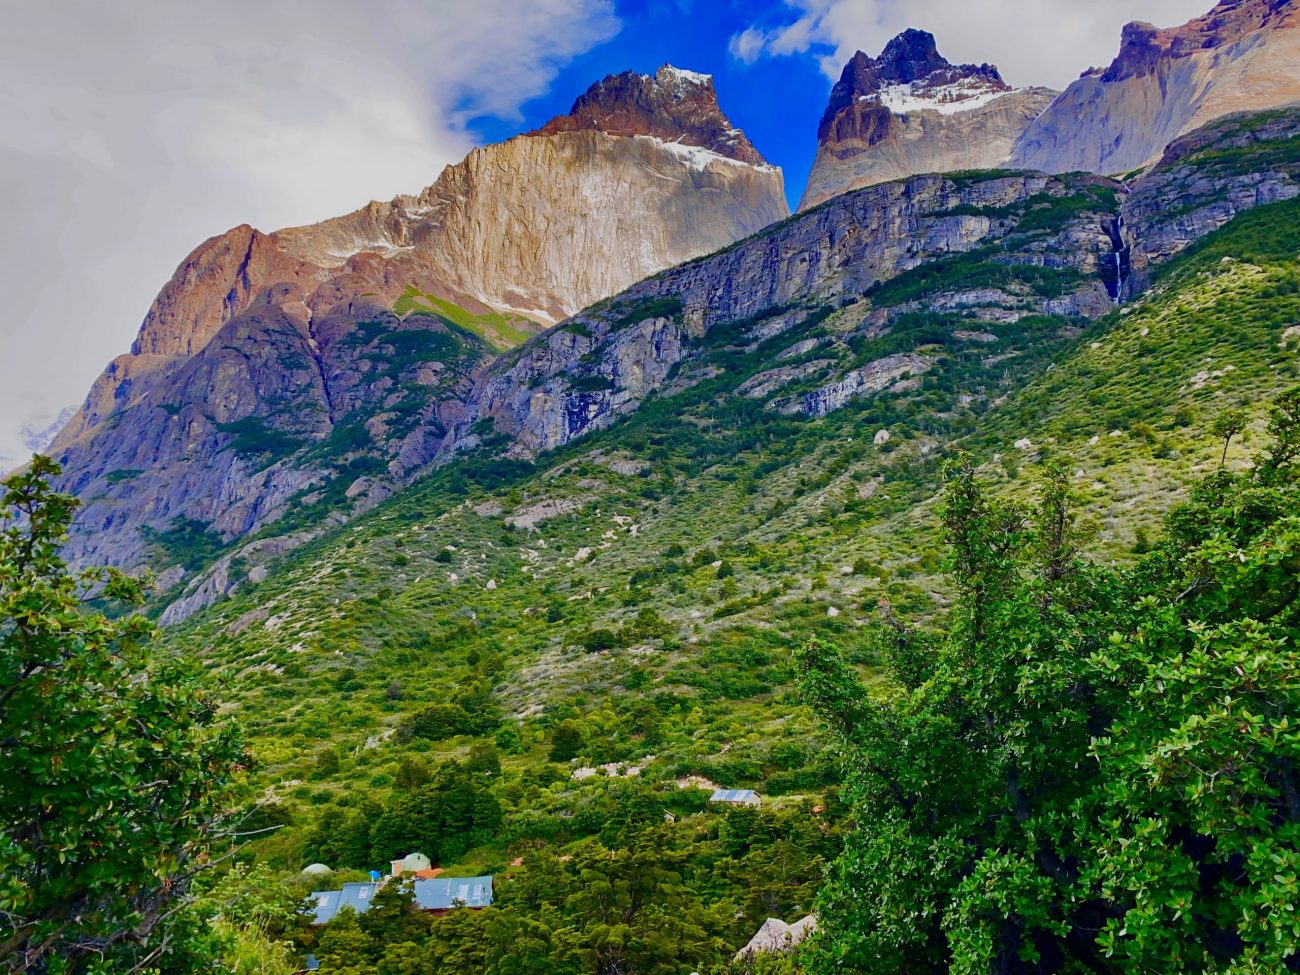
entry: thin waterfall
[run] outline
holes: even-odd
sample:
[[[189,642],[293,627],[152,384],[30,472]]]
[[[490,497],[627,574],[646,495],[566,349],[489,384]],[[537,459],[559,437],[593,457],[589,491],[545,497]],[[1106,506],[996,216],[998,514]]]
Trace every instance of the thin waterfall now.
[[[1125,291],[1125,272],[1131,251],[1124,238],[1125,223],[1122,216],[1118,216],[1115,221],[1106,226],[1106,231],[1112,245],[1113,281],[1107,281],[1107,291],[1117,304],[1123,304]]]

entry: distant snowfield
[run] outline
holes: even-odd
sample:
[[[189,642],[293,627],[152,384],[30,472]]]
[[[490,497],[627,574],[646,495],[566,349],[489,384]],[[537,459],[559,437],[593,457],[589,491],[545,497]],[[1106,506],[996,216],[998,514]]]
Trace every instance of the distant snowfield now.
[[[69,406],[57,412],[47,412],[32,416],[21,422],[21,429],[19,435],[21,443],[0,443],[0,473],[5,473],[27,463],[32,454],[44,452],[58,433],[74,415],[77,408]]]
[[[979,108],[1015,91],[992,89],[985,85],[967,81],[931,88],[917,82],[884,87],[875,95],[858,96],[860,101],[876,100],[896,114],[905,114],[923,111],[934,111],[944,115],[953,115]]]
[[[707,84],[712,82],[712,75],[677,68],[671,65],[665,65],[665,68],[680,79],[695,84]],[[649,78],[648,74],[642,77]]]

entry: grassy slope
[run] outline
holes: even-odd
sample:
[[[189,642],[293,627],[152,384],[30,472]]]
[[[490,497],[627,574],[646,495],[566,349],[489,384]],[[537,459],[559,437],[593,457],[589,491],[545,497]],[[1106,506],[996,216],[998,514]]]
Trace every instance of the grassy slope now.
[[[421,291],[413,285],[409,285],[393,305],[393,312],[401,318],[411,314],[434,316],[449,324],[479,338],[499,352],[517,346],[535,334],[540,328],[537,324],[519,316],[509,316],[497,313],[474,314],[448,301]]]
[[[999,354],[1020,353],[990,366],[988,351],[957,342],[930,347],[941,363],[915,392],[861,401],[819,422],[778,417],[730,391],[805,333],[791,334],[749,353],[723,346],[710,353],[724,373],[674,397],[652,401],[626,422],[529,465],[478,459],[437,472],[366,517],[295,554],[265,582],[170,635],[172,641],[229,672],[232,702],[254,736],[264,775],[303,823],[355,801],[358,789],[381,798],[391,787],[401,756],[418,751],[431,759],[465,753],[469,740],[399,742],[386,736],[411,710],[453,697],[473,676],[472,660],[490,654],[501,661],[494,697],[517,724],[521,744],[505,759],[508,772],[540,768],[554,722],[583,717],[590,763],[658,756],[648,775],[702,774],[726,784],[795,795],[822,787],[833,776],[811,716],[789,697],[784,648],[814,632],[858,647],[860,626],[883,596],[903,611],[929,615],[944,605],[934,511],[942,458],[960,443],[1012,494],[1028,494],[1033,460],[1048,451],[1074,465],[1100,557],[1122,559],[1193,475],[1218,459],[1204,429],[1221,406],[1242,401],[1259,411],[1267,395],[1297,380],[1297,342],[1283,346],[1284,331],[1300,321],[1299,203],[1285,203],[1248,213],[1168,268],[1147,297],[1077,335],[1049,319],[999,327]],[[519,819],[573,802],[567,787],[554,787],[510,806]],[[295,866],[300,831],[288,831],[265,851],[283,866]],[[616,650],[589,654],[579,644],[598,628],[615,632]],[[503,843],[467,854],[465,867],[499,864],[508,852]],[[897,333],[841,353],[848,362],[876,358]],[[529,531],[506,521],[545,503],[552,514]],[[330,748],[342,756],[339,773],[320,776],[316,762]],[[643,727],[646,707],[667,719],[648,744]],[[834,316],[808,325],[807,333],[834,333],[841,323]],[[921,331],[943,322],[913,319],[900,326]],[[894,435],[883,449],[871,442],[880,428]]]

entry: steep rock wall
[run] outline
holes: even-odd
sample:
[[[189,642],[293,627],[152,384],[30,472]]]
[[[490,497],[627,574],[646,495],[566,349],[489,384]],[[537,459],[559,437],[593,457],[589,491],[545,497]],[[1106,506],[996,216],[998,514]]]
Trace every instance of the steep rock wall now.
[[[1159,30],[1145,23],[1130,23],[1124,30],[1120,54],[1108,70],[1092,70],[1073,84],[1023,133],[1011,155],[1011,165],[1050,172],[1085,171],[1120,175],[1154,163],[1173,140],[1224,115],[1290,105],[1300,100],[1300,11],[1293,0],[1223,0],[1207,15],[1173,30]]]

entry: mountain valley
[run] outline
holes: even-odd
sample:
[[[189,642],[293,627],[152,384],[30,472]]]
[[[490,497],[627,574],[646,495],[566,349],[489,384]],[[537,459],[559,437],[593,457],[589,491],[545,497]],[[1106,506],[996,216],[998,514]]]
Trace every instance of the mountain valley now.
[[[791,213],[783,175],[724,113],[711,77],[674,67],[606,76],[544,126],[472,152],[423,191],[316,224],[266,233],[244,224],[197,246],[158,294],[130,351],[112,362],[49,446],[55,488],[77,499],[62,556],[79,575],[52,587],[127,627],[116,570],[146,578],[159,672],[202,673],[204,716],[240,728],[242,756],[226,770],[241,814],[196,861],[192,916],[216,932],[222,959],[200,970],[178,951],[155,970],[288,974],[312,963],[331,975],[487,972],[497,975],[1039,974],[1159,970],[1196,975],[1279,975],[1300,965],[1300,940],[1287,927],[1296,865],[1295,702],[1296,459],[1300,450],[1300,38],[1295,0],[1223,0],[1206,16],[1175,30],[1130,24],[1111,68],[1090,70],[1063,92],[1011,85],[992,64],[951,64],[928,31],[906,30],[874,58],[856,53],[829,94],[811,177]],[[1161,706],[1205,692],[1210,703],[1172,729],[1143,725],[1119,689]],[[487,880],[486,902],[423,905],[412,882]],[[1102,798],[1082,790],[1108,761],[1130,774]],[[810,950],[763,943],[762,930],[807,934]],[[330,891],[374,900],[325,918]],[[1110,832],[1089,849],[1062,821]],[[1258,858],[1215,845],[1262,835]],[[16,621],[39,599],[23,591],[7,604]],[[1228,804],[1184,820],[1177,802]],[[933,766],[890,766],[926,747]],[[93,724],[83,740],[131,738]],[[1152,657],[1186,628],[1184,650]]]

